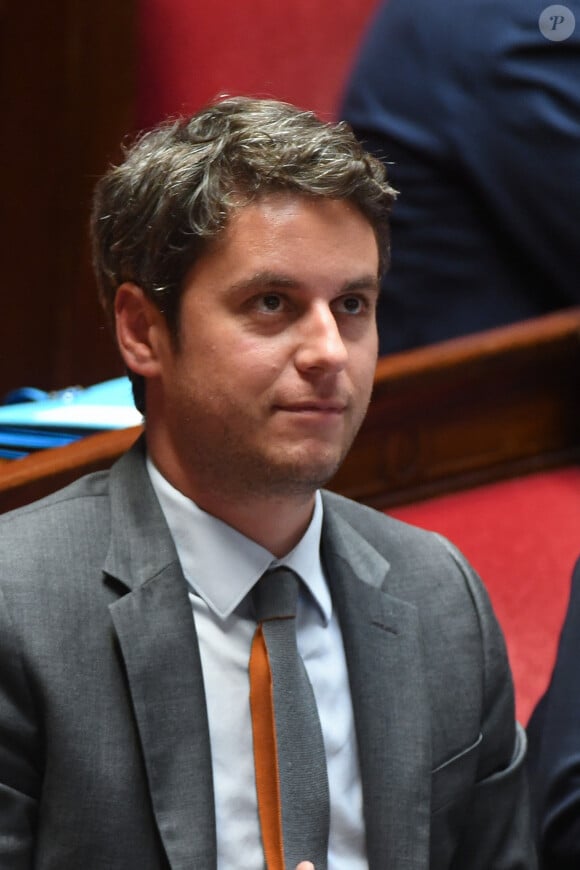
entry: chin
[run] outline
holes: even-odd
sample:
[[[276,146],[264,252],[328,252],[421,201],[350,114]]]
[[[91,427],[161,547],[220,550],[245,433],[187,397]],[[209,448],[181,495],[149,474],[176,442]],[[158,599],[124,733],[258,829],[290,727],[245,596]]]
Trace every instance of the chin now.
[[[270,465],[265,484],[270,491],[277,491],[281,494],[293,495],[304,494],[310,494],[326,484],[335,474],[340,466],[343,456],[330,456],[305,459]],[[269,466],[265,464],[265,469]]]

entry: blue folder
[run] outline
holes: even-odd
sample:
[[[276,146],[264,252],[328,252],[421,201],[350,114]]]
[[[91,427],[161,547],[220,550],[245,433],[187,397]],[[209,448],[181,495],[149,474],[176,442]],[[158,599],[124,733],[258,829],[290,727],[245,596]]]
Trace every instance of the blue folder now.
[[[9,398],[9,403],[0,406],[0,456],[6,458],[17,458],[35,450],[64,445],[95,432],[126,428],[142,423],[142,416],[134,406],[130,382],[126,376],[97,384],[86,388],[74,387],[50,394],[43,394],[35,390],[16,391]],[[13,401],[23,396],[26,401]]]

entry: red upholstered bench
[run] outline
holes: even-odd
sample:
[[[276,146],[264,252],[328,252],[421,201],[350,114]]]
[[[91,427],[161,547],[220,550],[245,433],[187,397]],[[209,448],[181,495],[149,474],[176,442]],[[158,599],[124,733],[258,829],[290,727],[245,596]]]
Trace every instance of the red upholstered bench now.
[[[525,725],[537,700],[546,686],[554,660],[558,636],[567,603],[572,568],[580,552],[580,467],[569,467],[480,486],[464,491],[389,510],[390,514],[405,521],[444,534],[460,548],[482,576],[505,634],[516,687],[517,716]]]

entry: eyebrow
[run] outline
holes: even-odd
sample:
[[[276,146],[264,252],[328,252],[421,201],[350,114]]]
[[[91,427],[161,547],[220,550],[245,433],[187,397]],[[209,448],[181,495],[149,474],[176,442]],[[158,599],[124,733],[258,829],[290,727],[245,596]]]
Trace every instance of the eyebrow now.
[[[295,289],[301,287],[301,282],[292,276],[270,271],[261,271],[248,278],[235,283],[229,288],[232,293],[241,290],[268,288],[279,289]],[[380,285],[378,276],[369,274],[344,282],[339,292],[344,293],[354,292],[362,290],[371,290],[379,293]]]

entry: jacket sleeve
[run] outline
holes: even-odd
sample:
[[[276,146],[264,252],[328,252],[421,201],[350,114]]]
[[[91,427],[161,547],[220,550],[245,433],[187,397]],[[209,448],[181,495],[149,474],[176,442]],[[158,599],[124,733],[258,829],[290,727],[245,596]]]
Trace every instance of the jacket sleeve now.
[[[538,849],[543,870],[571,870],[580,867],[580,599],[580,560],[574,570],[569,604],[559,644],[556,662],[549,687],[533,714],[528,727],[530,750],[528,765],[538,840]]]
[[[38,800],[40,789],[40,748],[39,729],[32,696],[21,656],[21,645],[17,640],[8,612],[5,599],[0,588],[0,867],[4,870],[28,870],[32,867]]]
[[[467,580],[479,619],[483,660],[483,700],[481,730],[482,735],[475,786],[471,793],[457,847],[450,866],[455,870],[534,870],[537,864],[531,829],[529,798],[525,769],[526,739],[524,730],[515,720],[513,686],[504,640],[484,587],[462,556],[446,541]]]

